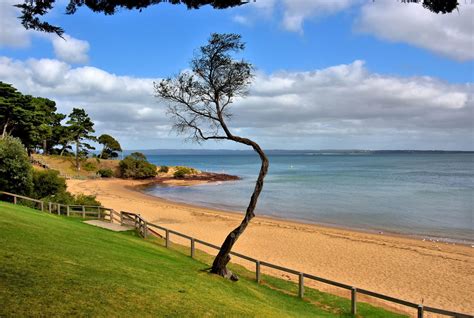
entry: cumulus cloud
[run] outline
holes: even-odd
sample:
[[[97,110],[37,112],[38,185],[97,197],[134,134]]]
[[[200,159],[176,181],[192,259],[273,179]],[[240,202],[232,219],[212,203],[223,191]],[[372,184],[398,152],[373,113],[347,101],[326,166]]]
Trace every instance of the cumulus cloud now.
[[[30,46],[32,37],[38,37],[50,41],[53,47],[56,57],[66,62],[83,64],[88,62],[89,42],[77,39],[65,34],[63,39],[54,34],[48,34],[26,29],[22,26],[18,18],[20,15],[20,9],[12,6],[20,2],[17,0],[0,0],[0,47],[26,48]]]
[[[372,34],[382,39],[391,41],[408,43],[421,48],[427,49],[448,57],[462,61],[470,60],[474,59],[474,6],[461,4],[458,11],[450,14],[435,14],[423,8],[421,4],[404,4],[394,1],[378,1],[368,3],[362,7],[360,16],[355,25],[356,31]]]
[[[86,41],[76,39],[66,34],[62,38],[54,36],[52,40],[54,51],[57,57],[66,62],[73,63],[79,63],[84,64],[88,62],[88,57],[89,43]]]
[[[365,66],[363,60],[351,63],[305,72],[283,72],[257,75],[247,98],[237,100],[233,106],[234,116],[230,125],[235,131],[258,140],[267,148],[410,148],[474,149],[472,119],[474,104],[472,96],[473,83],[451,84],[429,77],[397,77],[372,73]],[[59,60],[35,59],[20,61],[0,56],[0,79],[12,84],[25,93],[52,98],[57,101],[60,111],[67,113],[74,107],[84,107],[96,122],[98,133],[107,132],[117,136],[126,148],[179,147],[181,138],[170,133],[171,124],[166,115],[166,108],[153,97],[153,81],[158,79],[121,76],[93,67],[73,67]],[[219,144],[215,147],[236,146]],[[205,147],[214,147],[208,142]]]

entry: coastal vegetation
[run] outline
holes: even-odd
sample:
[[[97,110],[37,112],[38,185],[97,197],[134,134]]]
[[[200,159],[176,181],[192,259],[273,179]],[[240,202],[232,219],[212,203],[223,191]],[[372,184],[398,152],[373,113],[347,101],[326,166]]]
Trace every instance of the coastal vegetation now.
[[[254,211],[260,194],[263,188],[263,183],[269,167],[269,161],[259,144],[248,138],[235,135],[228,126],[227,121],[232,115],[230,108],[236,97],[246,97],[253,75],[253,65],[243,60],[236,60],[232,54],[244,51],[245,45],[238,34],[221,34],[213,33],[209,39],[207,44],[201,47],[190,63],[191,70],[182,72],[176,77],[166,79],[154,84],[156,96],[168,104],[168,111],[174,122],[174,128],[178,134],[185,134],[191,140],[198,142],[210,140],[226,140],[249,146],[257,153],[261,161],[260,170],[244,217],[240,225],[229,233],[221,246],[219,253],[215,258],[211,269],[212,273],[237,281],[239,277],[226,267],[230,260],[230,253],[234,245],[255,215]],[[178,172],[180,176],[185,172]]]
[[[205,273],[210,255],[197,251],[195,260],[179,252],[180,246],[167,250],[158,239],[141,239],[133,232],[113,232],[88,225],[75,218],[67,218],[39,212],[25,207],[0,202],[0,242],[4,248],[0,249],[0,297],[2,301],[0,316],[69,316],[73,315],[102,316],[165,316],[314,317],[350,317],[350,300],[327,294],[307,288],[304,301],[292,295],[295,288],[293,283],[263,275],[263,285],[258,285],[242,267],[231,265],[243,276],[237,285]],[[403,316],[360,302],[358,314],[362,317],[381,317],[394,318]]]
[[[122,159],[119,164],[120,174],[121,178],[145,179],[157,176],[157,166],[149,162],[144,154],[139,152],[135,152]]]

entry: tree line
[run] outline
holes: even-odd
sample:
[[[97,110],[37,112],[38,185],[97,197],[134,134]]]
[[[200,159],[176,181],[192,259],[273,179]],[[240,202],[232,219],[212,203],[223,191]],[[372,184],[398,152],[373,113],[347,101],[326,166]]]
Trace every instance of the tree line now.
[[[71,113],[67,115],[58,112],[55,101],[42,97],[37,97],[23,94],[10,84],[0,81],[0,122],[1,140],[9,135],[18,138],[26,149],[29,156],[34,153],[41,152],[45,155],[76,156],[76,169],[80,169],[81,160],[88,157],[95,148],[89,142],[96,142],[102,145],[102,149],[98,157],[102,159],[116,158],[122,150],[119,142],[112,136],[105,134],[98,137],[94,136],[94,123],[83,108],[73,108]]]

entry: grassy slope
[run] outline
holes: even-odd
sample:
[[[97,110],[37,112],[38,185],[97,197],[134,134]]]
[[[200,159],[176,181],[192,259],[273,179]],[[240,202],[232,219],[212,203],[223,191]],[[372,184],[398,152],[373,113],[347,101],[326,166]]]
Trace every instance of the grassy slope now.
[[[324,311],[308,301],[303,301],[294,296],[288,295],[244,278],[235,283],[219,278],[202,270],[208,266],[177,252],[138,238],[132,233],[116,233],[83,224],[79,220],[63,218],[22,207],[0,202],[0,316],[48,316],[52,315],[111,316],[252,316],[266,317],[305,316],[330,317],[339,316],[334,309],[324,307],[333,313]],[[369,306],[366,316],[391,317],[396,316]]]

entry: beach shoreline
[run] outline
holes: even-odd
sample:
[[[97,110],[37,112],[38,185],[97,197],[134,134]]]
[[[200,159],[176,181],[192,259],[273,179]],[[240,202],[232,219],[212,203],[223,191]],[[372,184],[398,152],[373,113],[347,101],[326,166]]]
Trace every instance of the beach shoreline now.
[[[264,216],[257,216],[251,223],[247,231],[236,244],[235,251],[255,258],[369,290],[430,306],[468,313],[474,313],[474,302],[469,295],[474,294],[474,249],[470,246],[432,241],[424,241],[420,239],[392,233],[376,233],[315,224]],[[243,214],[167,200],[143,192],[143,186],[150,182],[115,179],[110,180],[68,180],[68,189],[74,193],[94,194],[103,205],[111,208],[139,213],[150,222],[156,223],[217,245],[221,244],[228,232],[240,223]],[[289,279],[286,275],[269,270],[270,274]],[[340,294],[331,288],[326,288],[319,285],[314,287]],[[179,181],[170,185],[184,185]],[[249,268],[249,264],[241,264]],[[235,263],[241,263],[234,258]]]

